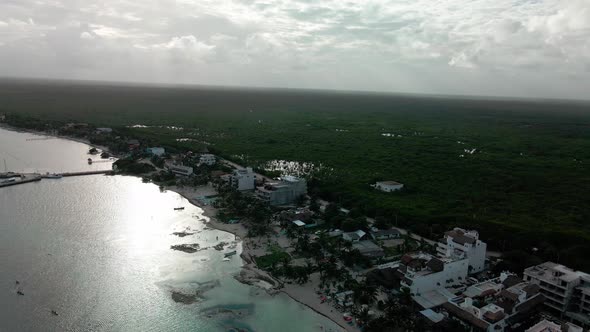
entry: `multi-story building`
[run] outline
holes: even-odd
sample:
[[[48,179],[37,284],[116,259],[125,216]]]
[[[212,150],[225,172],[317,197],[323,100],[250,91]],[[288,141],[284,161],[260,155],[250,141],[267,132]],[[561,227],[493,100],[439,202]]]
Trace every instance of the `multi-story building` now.
[[[556,323],[544,319],[539,322],[525,331],[526,332],[583,332],[583,329],[581,327],[571,323],[556,324]]]
[[[289,176],[284,176],[277,182],[267,183],[260,187],[257,187],[256,192],[257,197],[273,206],[292,204],[300,197],[307,193],[307,187],[305,179]]]
[[[188,176],[192,175],[193,173],[193,168],[191,167],[179,165],[175,165],[170,163],[166,163],[166,168],[171,172],[177,175]]]
[[[559,312],[576,322],[586,326],[590,325],[590,275],[580,271],[573,270],[563,265],[551,262],[546,262],[539,265],[530,267],[524,270],[524,279],[531,282],[539,285],[543,294],[547,297],[546,306]]]
[[[406,287],[410,289],[410,293],[414,296],[418,296],[439,289],[460,285],[465,282],[468,275],[468,259],[464,254],[447,258],[438,258],[430,254],[422,252],[416,252],[403,255],[401,259],[401,264],[398,270],[404,275],[400,283],[402,287]]]
[[[215,164],[216,163],[216,159],[215,155],[211,154],[201,154],[199,158],[199,164],[203,165],[208,165],[210,166]]]
[[[538,310],[545,298],[539,291],[538,285],[520,281],[514,284],[513,279],[514,275],[503,274],[500,278],[487,281],[471,287],[461,296],[456,297],[443,304],[443,308],[448,316],[461,322],[472,330],[491,332],[503,331],[508,328],[516,325],[527,319],[530,315]],[[470,296],[470,289],[472,292],[474,296]]]
[[[479,235],[477,231],[471,230],[466,230],[459,228],[454,228],[453,230],[446,232],[444,237],[438,242],[437,249],[437,254],[442,258],[451,256],[458,253],[464,253],[469,261],[469,274],[476,273],[483,271],[485,268],[485,262],[487,246],[485,242],[479,240]]]
[[[590,327],[590,277],[587,273],[581,276],[581,280],[579,285],[574,291],[572,301],[572,305],[566,313],[567,317],[576,322],[587,327]]]
[[[251,167],[249,167],[245,169],[234,170],[232,174],[229,177],[229,181],[230,185],[240,191],[255,190],[255,184],[256,176]]]

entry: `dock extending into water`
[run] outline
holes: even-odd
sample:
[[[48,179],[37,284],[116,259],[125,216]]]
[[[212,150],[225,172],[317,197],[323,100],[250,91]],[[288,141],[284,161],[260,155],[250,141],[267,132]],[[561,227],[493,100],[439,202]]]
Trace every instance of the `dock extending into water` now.
[[[102,174],[107,175],[112,175],[115,173],[111,170],[97,170],[93,171],[71,172],[53,174],[50,176],[42,174],[34,173],[15,173],[11,178],[15,180],[4,179],[6,180],[0,180],[0,188],[22,184],[40,181],[45,178],[57,179],[63,177],[83,176],[90,175],[98,175]]]
[[[112,175],[115,173],[111,170],[100,170],[96,171],[91,171],[75,172],[71,172],[63,173],[59,174],[62,175],[64,177],[83,176],[88,175],[92,175],[103,174],[108,175]]]

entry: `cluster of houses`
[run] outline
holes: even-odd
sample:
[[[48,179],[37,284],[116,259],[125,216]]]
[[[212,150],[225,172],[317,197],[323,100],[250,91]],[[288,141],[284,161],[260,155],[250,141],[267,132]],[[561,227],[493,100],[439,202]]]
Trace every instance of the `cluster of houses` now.
[[[559,264],[548,262],[524,269],[522,278],[511,272],[504,272],[495,277],[489,273],[486,258],[487,244],[480,239],[477,231],[456,228],[447,232],[436,243],[436,254],[420,251],[405,253],[399,260],[376,266],[376,270],[388,270],[387,276],[397,280],[393,289],[406,289],[419,307],[420,313],[434,326],[453,320],[457,321],[470,331],[502,331],[557,332],[561,331],[580,332],[590,325],[590,274],[573,270]],[[371,228],[370,232],[359,230],[353,232],[331,231],[326,234],[347,241],[362,254],[372,259],[382,258],[385,254],[376,241],[399,238],[401,234],[397,229],[381,230]],[[345,291],[338,294],[338,303],[342,306],[352,305],[350,294]],[[296,226],[304,227],[305,222],[294,222]]]
[[[548,262],[525,269],[522,279],[513,273],[505,272],[498,277],[486,278],[486,243],[480,240],[478,232],[456,228],[448,232],[437,244],[436,253],[414,252],[403,255],[399,261],[382,265],[377,268],[390,269],[398,280],[400,287],[409,290],[413,300],[423,309],[420,313],[434,325],[446,319],[455,319],[472,331],[509,331],[519,327],[532,326],[525,331],[538,331],[551,332],[558,331],[583,332],[582,326],[590,326],[590,275],[552,262]],[[550,312],[556,314],[559,324],[549,320],[529,321],[540,312]]]
[[[220,178],[238,191],[245,192],[252,192],[256,197],[272,206],[290,205],[296,202],[297,199],[307,194],[307,184],[305,179],[292,176],[284,176],[276,180],[265,182],[257,178],[256,174],[250,166],[246,168],[234,169],[230,174],[219,174]],[[177,175],[184,176],[189,176],[193,174],[193,167],[167,163],[166,168]],[[199,165],[214,165],[217,161],[215,156],[211,154],[202,154],[199,158]],[[149,148],[150,152],[154,154],[152,150],[161,148]]]

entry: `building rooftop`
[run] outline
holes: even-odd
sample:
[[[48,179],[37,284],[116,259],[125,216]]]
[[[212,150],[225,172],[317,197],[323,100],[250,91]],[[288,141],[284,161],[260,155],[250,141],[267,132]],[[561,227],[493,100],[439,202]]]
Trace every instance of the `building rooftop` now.
[[[376,236],[395,235],[401,234],[399,230],[392,228],[394,229],[380,230],[373,231],[370,233]]]
[[[468,231],[458,228],[456,228],[451,231],[446,232],[445,235],[448,237],[452,238],[454,242],[455,242],[462,245],[467,244],[474,244],[478,239],[478,237],[477,232],[473,231]]]
[[[361,239],[362,237],[366,235],[366,233],[365,232],[361,230],[359,230],[352,232],[347,232],[342,234],[344,235],[350,238],[350,239],[357,240]]]
[[[495,280],[488,280],[483,282],[473,285],[467,288],[463,294],[468,297],[483,297],[494,294],[500,291],[503,287],[503,285]]]
[[[569,283],[576,280],[580,278],[587,278],[590,276],[586,273],[579,271],[575,271],[563,265],[551,262],[546,262],[539,265],[530,267],[525,269],[524,273],[536,278],[550,282],[555,282],[561,280]]]
[[[293,176],[289,175],[285,175],[281,177],[281,180],[287,182],[299,182],[303,180],[303,179]]]
[[[428,309],[420,311],[420,313],[434,323],[437,323],[443,320],[444,319],[444,315],[441,314],[433,311],[434,310]]]
[[[303,221],[299,220],[293,220],[292,223],[299,227],[305,226],[306,225]]]
[[[408,271],[412,272],[412,275],[417,276],[423,276],[442,271],[444,268],[445,263],[449,263],[457,260],[458,259],[465,259],[460,257],[444,258],[437,257],[428,253],[422,252],[413,252],[411,253],[407,253],[402,256],[400,260],[403,265],[408,267]]]
[[[582,328],[574,324],[570,323],[566,323],[562,325],[559,325],[553,322],[544,319],[539,322],[524,332],[582,332]]]
[[[401,183],[394,181],[378,181],[377,184],[386,185],[391,185],[395,186],[398,185],[402,185]]]
[[[472,325],[477,327],[483,330],[487,330],[490,324],[483,320],[478,318],[470,313],[455,305],[449,302],[443,303],[443,308],[450,313],[471,324]]]
[[[353,244],[353,248],[359,250],[359,252],[363,255],[371,257],[380,257],[384,255],[385,254],[383,249],[371,241],[366,240],[368,241],[363,241],[357,242]]]

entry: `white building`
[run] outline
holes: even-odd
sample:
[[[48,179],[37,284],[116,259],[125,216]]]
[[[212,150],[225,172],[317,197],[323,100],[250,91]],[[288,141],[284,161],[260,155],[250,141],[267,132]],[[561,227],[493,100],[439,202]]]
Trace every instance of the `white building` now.
[[[469,274],[476,273],[483,271],[485,267],[486,251],[487,247],[486,243],[479,240],[478,232],[473,230],[465,230],[460,228],[456,228],[451,231],[446,232],[444,237],[440,241],[437,246],[437,252],[440,258],[450,257],[459,253],[464,253],[469,260]]]
[[[299,220],[293,220],[292,223],[293,224],[298,227],[304,227],[306,225],[303,221]]]
[[[470,293],[474,293],[473,289],[477,290],[474,296],[469,296],[469,290],[443,304],[444,309],[450,317],[458,320],[469,327],[489,332],[503,331],[510,327],[517,326],[530,315],[538,311],[545,298],[539,291],[539,286],[519,280],[514,282],[513,278],[518,279],[514,275],[502,274],[502,277],[483,282],[472,288]]]
[[[453,286],[458,286],[465,282],[468,275],[468,259],[464,254],[448,258],[438,258],[430,254],[422,252],[405,254],[401,259],[402,264],[398,270],[404,275],[400,283],[402,287],[406,287],[410,289],[410,293],[414,296],[418,296],[435,290]]]
[[[168,170],[177,175],[185,176],[189,176],[193,174],[193,168],[191,167],[178,165],[168,164],[165,166],[169,169]]]
[[[103,127],[101,128],[96,128],[96,132],[100,134],[108,134],[113,132],[112,128]]]
[[[230,185],[240,191],[253,190],[255,189],[255,182],[256,178],[255,174],[252,169],[249,167],[245,169],[235,170],[233,172],[229,177],[229,181]]]
[[[590,325],[590,275],[584,272],[579,271],[575,271],[563,265],[550,262],[546,262],[539,265],[530,267],[524,270],[524,279],[540,286],[542,293],[547,297],[546,306],[565,314],[569,318],[583,325]]]
[[[396,239],[401,237],[401,234],[399,230],[394,228],[385,230],[381,230],[374,228],[372,228],[370,233],[372,238],[375,240],[381,240]]]
[[[404,185],[398,182],[394,181],[378,181],[380,182],[376,182],[373,186],[374,188],[385,192],[391,192],[395,191],[400,190],[404,187]]]
[[[305,179],[291,176],[283,176],[279,182],[267,183],[263,186],[256,188],[256,194],[258,198],[274,206],[292,204],[300,197],[307,194],[307,187]]]
[[[202,154],[199,159],[199,164],[209,165],[210,166],[215,164],[216,163],[216,159],[215,155],[211,154]]]
[[[161,156],[165,154],[165,149],[162,147],[152,147],[146,149],[148,153],[149,153],[156,156]]]
[[[539,322],[525,331],[526,332],[583,332],[582,328],[574,324],[570,323],[566,323],[562,325],[559,325],[553,322],[544,319]]]

